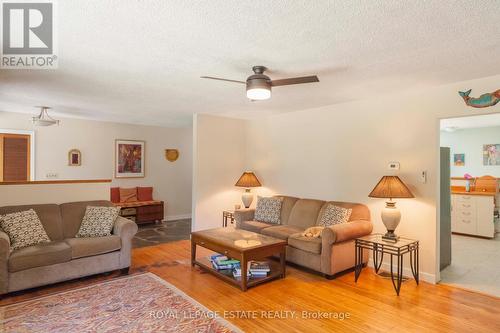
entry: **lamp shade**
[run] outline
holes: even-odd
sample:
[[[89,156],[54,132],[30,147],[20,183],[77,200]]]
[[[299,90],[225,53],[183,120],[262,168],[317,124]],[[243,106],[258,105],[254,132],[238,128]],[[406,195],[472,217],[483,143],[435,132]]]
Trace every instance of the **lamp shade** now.
[[[405,185],[399,177],[395,176],[383,176],[382,178],[375,187],[369,195],[369,197],[378,198],[413,198],[414,196],[407,186]]]
[[[261,184],[254,173],[253,172],[247,171],[246,173],[245,171],[236,183],[235,186],[248,188],[253,187],[259,187],[262,185]]]

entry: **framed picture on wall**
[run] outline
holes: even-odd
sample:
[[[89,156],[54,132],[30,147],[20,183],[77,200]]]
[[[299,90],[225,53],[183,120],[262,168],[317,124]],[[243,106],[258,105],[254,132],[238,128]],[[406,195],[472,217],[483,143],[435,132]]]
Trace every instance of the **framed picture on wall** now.
[[[461,153],[459,154],[454,154],[454,165],[457,166],[465,166],[465,154]]]
[[[145,141],[129,140],[116,139],[115,142],[115,178],[140,178],[145,176]]]
[[[484,144],[483,147],[483,165],[487,166],[496,165],[500,166],[500,144]]]
[[[71,166],[80,166],[81,164],[81,152],[77,149],[73,149],[69,151],[68,156],[68,165]]]

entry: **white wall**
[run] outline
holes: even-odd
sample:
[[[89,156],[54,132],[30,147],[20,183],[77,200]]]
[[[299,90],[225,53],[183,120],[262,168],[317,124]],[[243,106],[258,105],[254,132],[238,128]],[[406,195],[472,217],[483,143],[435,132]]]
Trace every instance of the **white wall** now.
[[[57,173],[57,179],[113,179],[111,186],[131,187],[138,186],[154,186],[154,199],[166,201],[166,217],[170,219],[181,218],[190,216],[191,209],[192,171],[192,128],[168,128],[73,119],[61,119],[60,126],[40,127],[33,127],[30,121],[30,115],[16,113],[0,112],[0,129],[16,129],[35,130],[36,141],[35,146],[35,170],[36,180],[45,180],[47,173]],[[115,139],[121,139],[142,140],[146,141],[146,152],[145,178],[129,179],[114,179],[114,149]],[[68,151],[74,148],[80,150],[82,154],[82,165],[78,167],[68,166]],[[177,148],[180,152],[180,158],[173,164],[165,159],[163,150],[167,148]]]
[[[272,116],[262,119],[251,121],[248,127],[248,139],[247,156],[248,166],[259,175],[263,184],[273,192],[301,197],[359,202],[367,204],[371,210],[376,233],[386,231],[379,216],[385,201],[381,199],[369,199],[368,195],[381,176],[391,173],[386,166],[391,160],[402,163],[399,175],[410,187],[417,198],[399,200],[398,205],[402,212],[402,219],[397,234],[420,240],[421,277],[429,282],[438,279],[437,242],[439,165],[439,119],[492,112],[500,112],[499,107],[477,110],[466,106],[456,91],[472,88],[479,93],[497,90],[500,76],[487,78],[437,87],[426,91],[409,93],[405,95],[383,96],[373,99]],[[425,184],[419,182],[421,171],[427,171],[427,180]]]
[[[194,116],[193,129],[194,136],[193,177],[193,219],[192,230],[199,230],[222,227],[222,210],[234,208],[234,204],[241,204],[241,197],[242,189],[236,188],[234,184],[245,170],[246,122],[242,120],[198,114]]]
[[[500,126],[495,127],[473,128],[461,129],[451,133],[447,132],[441,132],[441,146],[450,147],[451,159],[451,177],[462,177],[466,172],[476,177],[486,175],[500,177],[500,166],[487,166],[483,165],[483,144],[500,144]],[[458,153],[465,153],[465,166],[455,166],[453,162],[453,155]]]

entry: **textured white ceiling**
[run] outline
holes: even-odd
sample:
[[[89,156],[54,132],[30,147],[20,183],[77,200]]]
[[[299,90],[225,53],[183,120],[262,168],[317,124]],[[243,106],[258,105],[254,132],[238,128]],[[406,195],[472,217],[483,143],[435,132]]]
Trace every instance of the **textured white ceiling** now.
[[[499,0],[415,1],[390,0],[366,1],[341,0],[331,1],[275,1],[263,0],[241,1],[214,0],[208,1],[124,0],[58,1],[59,69],[51,71],[0,70],[0,110],[35,113],[34,105],[48,105],[64,116],[171,126],[189,124],[193,113],[229,113],[242,116],[259,115],[272,112],[285,112],[366,98],[381,93],[393,92],[500,74],[500,37]],[[198,79],[201,74],[243,80],[250,74],[252,65],[264,65],[270,68],[269,75],[273,78],[317,74],[321,83],[274,88],[272,100],[252,103],[246,99],[243,85]]]

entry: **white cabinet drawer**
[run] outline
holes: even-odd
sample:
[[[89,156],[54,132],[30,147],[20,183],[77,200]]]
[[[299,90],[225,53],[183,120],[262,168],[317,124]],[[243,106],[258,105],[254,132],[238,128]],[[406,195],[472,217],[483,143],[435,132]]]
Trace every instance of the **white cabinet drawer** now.
[[[471,195],[454,195],[455,199],[456,199],[457,203],[470,203],[475,201],[475,197]]]
[[[467,210],[471,211],[476,209],[476,202],[474,201],[465,202],[461,201],[456,201],[455,205],[455,209],[460,210]]]
[[[468,234],[476,234],[476,221],[471,219],[472,218],[457,216],[456,218],[453,232]]]

